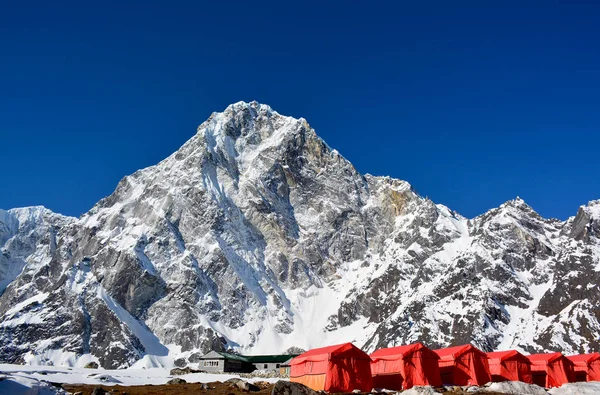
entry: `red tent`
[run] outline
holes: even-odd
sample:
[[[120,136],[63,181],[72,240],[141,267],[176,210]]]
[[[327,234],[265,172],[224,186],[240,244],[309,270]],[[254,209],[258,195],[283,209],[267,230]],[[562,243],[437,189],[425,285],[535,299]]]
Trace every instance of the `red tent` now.
[[[600,381],[600,353],[594,352],[596,353],[569,356],[567,357],[574,365],[574,372],[576,381]]]
[[[515,350],[491,352],[486,354],[488,358],[489,368],[492,379],[493,382],[512,381],[519,381],[531,384],[532,380],[530,365],[529,359],[522,354]]]
[[[439,365],[442,381],[445,384],[461,385],[482,385],[491,381],[487,357],[485,353],[471,345],[465,345],[435,350],[435,351],[440,358]]]
[[[554,353],[529,355],[527,357],[531,363],[531,370],[533,383],[546,388],[555,387],[559,387],[563,384],[574,381],[573,367],[573,363],[566,358],[563,354],[559,352]]]
[[[356,389],[369,393],[373,388],[370,367],[371,360],[370,356],[350,343],[309,350],[295,358],[290,363],[291,368],[290,375],[290,381],[301,383],[317,391],[322,390],[329,392],[351,392]]]
[[[442,385],[438,364],[438,357],[436,353],[431,350],[420,343],[416,343],[410,345],[380,349],[369,355],[373,361],[371,364],[371,372],[373,376],[373,386],[376,388],[383,388],[391,390],[396,390],[409,389],[416,385],[421,386],[430,385],[436,387]]]

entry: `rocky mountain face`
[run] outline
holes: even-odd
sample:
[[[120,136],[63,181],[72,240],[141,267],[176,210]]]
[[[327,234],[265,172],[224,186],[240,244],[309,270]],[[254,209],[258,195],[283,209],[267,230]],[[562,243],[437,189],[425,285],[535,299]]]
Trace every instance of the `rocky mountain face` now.
[[[354,166],[324,143],[305,120],[282,116],[264,104],[239,102],[211,116],[179,150],[160,163],[123,178],[114,191],[79,219],[61,216],[41,207],[0,210],[0,362],[76,365],[94,359],[104,368],[192,362],[209,349],[233,348],[246,353],[281,352],[292,346],[307,348],[352,340],[370,352],[379,347],[421,341],[433,347],[471,342],[484,350],[515,348],[529,352],[558,350],[566,353],[596,351],[600,349],[600,201],[591,202],[566,222],[543,218],[518,198],[471,220],[418,195],[406,181],[358,174]]]

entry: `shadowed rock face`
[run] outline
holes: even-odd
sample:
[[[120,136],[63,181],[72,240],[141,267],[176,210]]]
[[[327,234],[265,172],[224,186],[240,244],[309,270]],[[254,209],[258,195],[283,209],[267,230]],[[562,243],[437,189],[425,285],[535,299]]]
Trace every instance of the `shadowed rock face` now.
[[[194,362],[205,350],[232,348],[251,353],[281,352],[292,346],[306,348],[353,340],[370,351],[378,347],[421,341],[433,347],[471,342],[484,349],[517,348],[528,351],[558,350],[569,353],[597,350],[599,346],[600,201],[581,207],[576,216],[564,222],[542,218],[519,198],[470,220],[415,193],[406,181],[363,175],[317,136],[305,120],[281,116],[263,104],[239,102],[212,116],[198,128],[197,134],[166,160],[122,179],[115,191],[78,219],[61,216],[39,207],[0,211],[0,361],[73,364],[81,355],[92,354],[104,368],[127,367],[145,355],[165,356],[172,345],[171,357]]]

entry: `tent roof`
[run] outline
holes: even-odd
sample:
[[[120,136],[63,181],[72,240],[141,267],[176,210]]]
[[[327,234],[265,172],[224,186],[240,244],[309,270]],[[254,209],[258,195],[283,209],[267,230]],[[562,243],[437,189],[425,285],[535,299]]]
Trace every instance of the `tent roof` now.
[[[504,351],[490,352],[486,353],[488,359],[497,359],[501,361],[504,361],[511,358],[516,357],[523,360],[527,362],[529,362],[529,361],[526,356],[525,356],[516,350],[508,350]]]
[[[408,345],[379,349],[374,352],[370,354],[371,360],[391,360],[400,359],[410,355],[415,352],[424,349],[431,351],[421,343],[416,343]]]
[[[446,360],[455,359],[468,352],[474,352],[486,356],[486,354],[482,351],[470,344],[458,346],[453,347],[438,349],[433,351],[441,358]]]
[[[325,355],[337,353],[345,351],[350,348],[353,347],[352,343],[345,343],[341,344],[312,349],[305,352],[301,356],[305,357],[321,355]]]
[[[327,360],[340,354],[348,352],[353,352],[357,355],[365,356],[363,359],[371,359],[368,355],[358,348],[351,343],[345,343],[321,348],[312,349],[304,353],[293,359],[290,363],[290,365],[293,365],[305,362],[306,361],[318,361]]]
[[[566,357],[573,362],[584,362],[589,364],[590,363],[596,360],[600,360],[600,353],[594,352],[596,353],[574,355],[568,356]]]
[[[555,353],[550,353],[534,354],[526,356],[530,361],[535,362],[540,362],[544,361],[548,363],[552,362],[563,357],[564,357],[562,353],[558,352],[553,352]]]

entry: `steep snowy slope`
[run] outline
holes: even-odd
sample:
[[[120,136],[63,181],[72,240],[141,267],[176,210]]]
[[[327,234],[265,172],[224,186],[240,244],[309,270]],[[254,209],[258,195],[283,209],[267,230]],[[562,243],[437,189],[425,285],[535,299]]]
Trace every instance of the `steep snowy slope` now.
[[[598,299],[600,202],[592,202],[567,221],[544,220],[519,198],[472,220],[417,195],[405,181],[359,174],[350,163],[324,143],[304,120],[281,116],[264,104],[239,102],[210,117],[181,149],[160,163],[122,179],[115,191],[79,219],[63,217],[40,208],[0,211],[0,360],[7,362],[80,364],[92,359],[109,368],[128,366],[145,356],[147,363],[166,363],[176,357],[193,361],[207,349],[232,347],[251,353],[278,352],[295,345],[304,348],[352,340],[368,348],[419,340],[436,346],[471,341],[483,348],[514,347],[534,351],[557,348],[564,351],[598,349],[600,308]]]

